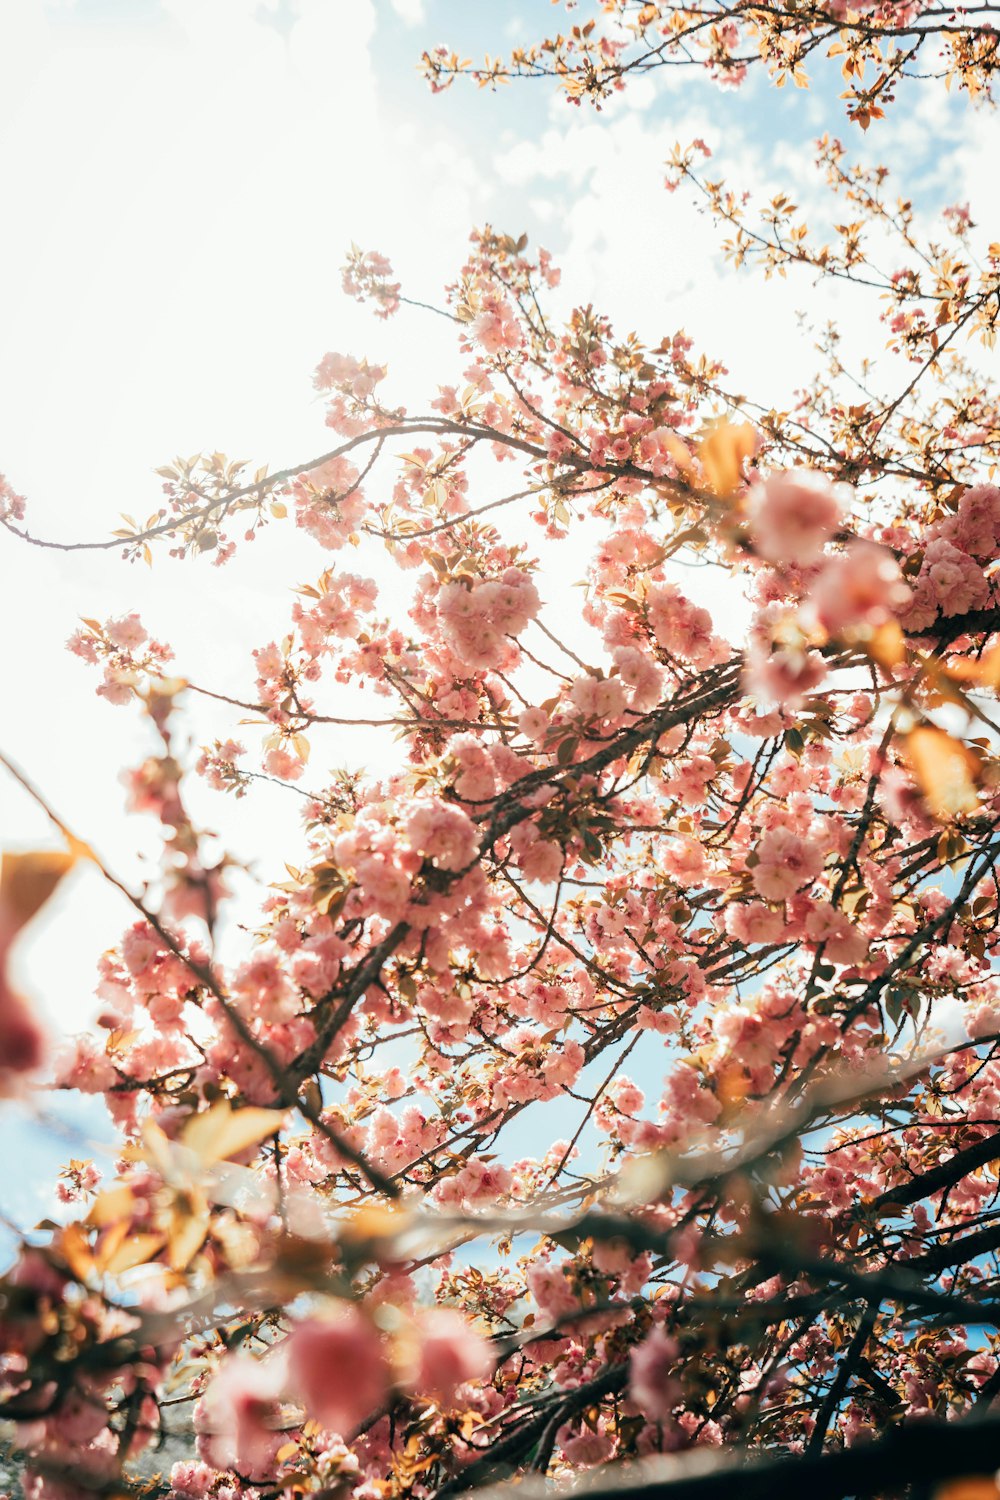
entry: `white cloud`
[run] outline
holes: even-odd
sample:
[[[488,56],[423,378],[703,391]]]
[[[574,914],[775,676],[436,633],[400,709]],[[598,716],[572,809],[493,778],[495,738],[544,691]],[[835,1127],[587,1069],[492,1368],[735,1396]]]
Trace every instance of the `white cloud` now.
[[[393,9],[403,22],[408,26],[414,26],[423,22],[426,18],[426,12],[424,0],[392,0]]]

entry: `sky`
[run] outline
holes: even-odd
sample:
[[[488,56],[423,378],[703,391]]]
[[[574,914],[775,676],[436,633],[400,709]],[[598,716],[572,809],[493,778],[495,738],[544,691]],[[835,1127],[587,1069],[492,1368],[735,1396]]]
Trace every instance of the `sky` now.
[[[932,210],[965,201],[990,235],[990,183],[1000,141],[996,116],[930,91],[903,97],[893,116],[866,138],[840,116],[832,70],[809,93],[769,91],[763,79],[726,93],[693,73],[642,80],[599,114],[578,110],[536,83],[492,94],[461,85],[435,99],[415,70],[422,49],[445,40],[472,57],[542,34],[557,13],[543,0],[11,0],[0,11],[0,470],[28,500],[31,532],[63,541],[106,537],[124,511],[146,517],[159,503],[154,466],[206,448],[282,468],[330,445],[310,380],[317,361],[330,348],[390,363],[393,394],[416,408],[460,368],[445,321],[412,312],[385,325],[341,295],[339,267],[351,241],[389,255],[409,294],[434,302],[462,262],[471,226],[487,222],[546,245],[563,269],[561,306],[591,302],[653,344],[681,327],[730,366],[733,386],[780,405],[813,370],[813,327],[837,316],[848,352],[870,348],[873,307],[797,280],[752,281],[724,266],[716,232],[687,194],[662,191],[663,163],[673,143],[702,135],[713,149],[712,173],[761,194],[786,189],[801,206],[824,210],[810,142],[826,128],[841,134],[859,160],[887,159],[906,193]],[[152,571],[109,553],[37,552],[0,533],[0,627],[5,645],[0,747],[22,766],[66,819],[130,882],[140,881],[157,848],[152,820],[125,816],[119,772],[150,750],[139,715],[96,698],[96,676],[63,649],[79,618],[139,610],[150,631],[173,644],[178,673],[224,692],[250,696],[252,647],[284,633],[294,585],[316,576],[328,560],[290,527],[275,528],[223,569],[158,556]],[[131,919],[125,903],[89,868],[73,873],[19,947],[15,971],[59,1036],[88,1026],[96,959]],[[47,1106],[51,1127],[8,1105],[3,1122],[19,1163],[0,1190],[0,1209],[22,1221],[45,1205],[52,1164],[76,1153],[99,1123],[91,1110],[66,1102]],[[249,807],[193,788],[193,810],[267,881],[300,846],[295,795],[261,788]],[[0,849],[50,845],[55,839],[39,810],[0,772]],[[320,764],[392,765],[391,737],[329,734],[313,751]],[[685,586],[737,640],[747,614],[742,599],[701,573],[684,575]],[[232,715],[191,699],[186,720],[192,746],[232,732]],[[565,551],[546,603],[572,612],[577,595]]]

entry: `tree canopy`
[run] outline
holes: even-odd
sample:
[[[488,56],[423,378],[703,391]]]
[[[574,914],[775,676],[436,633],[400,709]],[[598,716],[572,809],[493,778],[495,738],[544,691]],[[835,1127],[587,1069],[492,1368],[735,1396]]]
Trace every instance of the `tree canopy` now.
[[[997,691],[1000,687],[1000,397],[989,375],[1000,301],[1000,247],[957,205],[932,225],[879,166],[853,164],[897,92],[957,85],[986,108],[998,49],[990,5],[673,3],[570,5],[566,30],[475,65],[445,45],[423,56],[432,87],[480,83],[557,88],[584,105],[659,69],[705,67],[724,85],[759,67],[777,87],[829,54],[844,71],[850,145],[827,133],[816,147],[837,222],[829,235],[811,228],[789,196],[758,204],[713,175],[706,143],[679,143],[666,184],[703,200],[730,260],[767,276],[797,270],[880,300],[871,344],[891,357],[854,369],[829,329],[813,381],[788,411],[731,389],[723,364],[680,331],[621,332],[593,305],[558,311],[559,266],[525,237],[483,226],[436,309],[399,283],[383,250],[351,247],[342,286],[380,318],[450,318],[463,378],[425,387],[412,410],[383,395],[387,369],[354,354],[326,353],[314,375],[330,436],[313,455],[279,471],[207,453],[165,464],[153,513],[106,538],[39,538],[21,494],[0,486],[5,548],[120,549],[125,561],[203,569],[292,524],[316,543],[317,573],[298,588],[285,637],[253,647],[254,687],[233,697],[149,634],[139,614],[85,620],[69,642],[109,703],[147,716],[160,748],[126,775],[130,810],[160,820],[163,865],[142,891],[125,887],[24,769],[0,759],[61,833],[67,850],[6,855],[0,885],[0,1090],[16,1095],[39,1076],[43,1026],[1,967],[16,937],[74,861],[92,861],[131,901],[136,919],[100,965],[100,1026],[60,1052],[50,1087],[102,1095],[122,1138],[114,1175],[73,1160],[60,1183],[69,1218],[28,1231],[0,1286],[1,1404],[32,1500],[108,1494],[440,1500],[517,1478],[526,1497],[591,1470],[586,1490],[693,1500],[727,1494],[992,1496],[1000,1448],[1000,1129]],[[251,809],[260,777],[285,785],[305,821],[310,857],[262,896],[236,962],[216,954],[236,863],[187,810],[192,777]],[[330,728],[387,727],[398,743],[392,775],[320,771],[310,749]],[[747,638],[734,642],[686,583],[695,565],[752,606]],[[188,750],[184,704],[203,693],[230,706],[233,737]],[[580,572],[579,620],[548,607],[559,559]],[[191,1418],[189,1456],[159,1471],[157,1445]]]

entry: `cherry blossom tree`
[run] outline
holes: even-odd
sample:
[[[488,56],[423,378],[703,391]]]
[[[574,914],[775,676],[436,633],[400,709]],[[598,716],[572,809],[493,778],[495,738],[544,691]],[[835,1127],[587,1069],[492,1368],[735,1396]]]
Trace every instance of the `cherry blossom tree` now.
[[[7,856],[0,888],[0,959],[72,861],[91,860],[131,900],[136,919],[99,968],[100,1025],[58,1054],[52,1087],[102,1095],[122,1137],[114,1173],[75,1160],[59,1182],[69,1219],[28,1233],[0,1288],[3,1402],[31,1500],[110,1494],[436,1500],[518,1478],[523,1494],[596,1468],[588,1489],[708,1500],[718,1494],[995,1495],[999,1425],[1000,1035],[997,724],[1000,395],[984,373],[1000,305],[1000,250],[956,207],[926,236],[911,205],[829,136],[818,153],[843,225],[824,238],[783,198],[758,207],[707,174],[703,142],[675,150],[668,185],[700,195],[739,264],[809,273],[879,297],[891,360],[855,371],[829,332],[815,379],[790,412],[731,391],[724,367],[681,334],[622,335],[592,306],[553,311],[559,269],[522,237],[481,229],[444,299],[463,373],[407,409],[385,396],[386,368],[334,352],[315,371],[331,435],[325,451],[277,472],[209,455],[163,466],[159,508],[106,541],[36,538],[24,499],[5,482],[0,513],[12,546],[121,549],[132,562],[164,547],[194,568],[223,564],[245,540],[294,523],[320,554],[279,641],[256,642],[246,697],[226,696],[130,616],[87,620],[69,642],[110,704],[148,716],[160,749],[126,774],[130,809],[160,820],[164,853],[158,882],[130,891],[18,766],[2,761],[65,836],[67,854]],[[887,82],[854,92],[849,112],[866,125],[914,63],[982,93],[995,62],[987,7],[607,3],[577,28],[477,74],[554,73],[576,101],[661,65],[701,63],[727,79],[760,58],[779,80],[827,45],[855,69],[879,52]],[[260,778],[284,785],[306,821],[309,860],[262,896],[238,963],[215,953],[235,865],[188,813],[191,777],[250,807]],[[328,725],[395,731],[399,760],[391,776],[316,773],[309,750]],[[30,1005],[0,976],[0,1088],[15,1094],[36,1078],[46,1041]],[[380,252],[352,249],[343,286],[381,317],[425,317]],[[753,604],[747,639],[734,643],[686,586],[683,562],[697,562]],[[552,543],[589,556],[578,622],[550,609]],[[234,736],[185,754],[185,704],[205,693],[231,706]],[[158,1471],[157,1445],[191,1419],[189,1456]],[[469,68],[445,47],[426,62],[436,85]],[[341,712],[340,694],[363,688],[376,710]]]
[[[995,5],[946,5],[930,0],[793,0],[677,3],[673,0],[598,0],[582,15],[580,5],[569,0],[566,28],[514,49],[510,56],[488,56],[476,63],[445,44],[423,53],[423,69],[434,90],[440,91],[464,74],[481,86],[494,88],[515,78],[554,79],[572,103],[590,102],[599,106],[633,77],[666,69],[706,68],[721,85],[739,86],[752,68],[763,67],[776,86],[808,87],[810,66],[824,57],[842,57],[847,117],[865,129],[894,102],[900,85],[908,79],[939,78],[975,97],[989,93],[1000,62]]]

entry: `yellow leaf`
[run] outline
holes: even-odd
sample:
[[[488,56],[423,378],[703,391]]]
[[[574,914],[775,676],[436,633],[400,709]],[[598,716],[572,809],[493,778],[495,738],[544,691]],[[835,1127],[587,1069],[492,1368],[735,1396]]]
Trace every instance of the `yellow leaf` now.
[[[757,446],[757,434],[752,426],[746,423],[736,424],[721,420],[705,437],[698,446],[698,457],[710,488],[720,497],[727,498],[733,494],[741,482],[743,463],[755,453]]]
[[[976,788],[982,769],[981,759],[970,748],[954,738],[945,731],[925,724],[913,730],[906,736],[903,747],[905,757],[930,810],[935,817],[943,819],[974,810],[978,804]]]
[[[185,1126],[181,1136],[181,1142],[205,1164],[224,1161],[280,1131],[285,1121],[285,1112],[255,1107],[234,1111],[227,1100],[221,1098],[209,1110],[192,1118]]]

